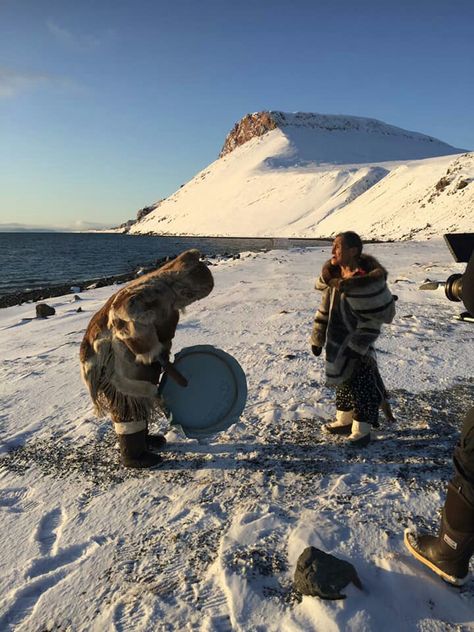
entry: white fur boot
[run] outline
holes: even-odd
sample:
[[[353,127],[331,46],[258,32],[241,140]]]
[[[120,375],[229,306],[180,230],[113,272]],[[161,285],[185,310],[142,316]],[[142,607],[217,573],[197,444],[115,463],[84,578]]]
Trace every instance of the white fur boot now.
[[[367,423],[354,420],[352,424],[352,431],[349,437],[348,436],[349,445],[356,447],[364,447],[370,443],[371,435],[370,433],[371,429],[371,425]]]
[[[353,411],[348,411],[336,410],[336,417],[335,421],[333,421],[323,426],[324,430],[332,434],[350,434],[352,426],[353,420]]]

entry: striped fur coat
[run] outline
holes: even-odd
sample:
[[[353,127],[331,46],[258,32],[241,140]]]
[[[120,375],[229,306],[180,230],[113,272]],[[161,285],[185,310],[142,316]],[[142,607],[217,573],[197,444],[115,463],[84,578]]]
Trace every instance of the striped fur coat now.
[[[316,313],[311,338],[311,344],[320,347],[326,346],[326,369],[327,383],[331,385],[340,384],[351,377],[358,355],[374,355],[373,345],[380,334],[382,324],[391,322],[395,314],[395,306],[394,299],[386,283],[387,271],[373,256],[362,254],[359,263],[361,274],[342,280],[340,267],[332,265],[330,261],[324,264],[321,274],[315,284],[315,289],[322,292],[322,298],[320,306]]]

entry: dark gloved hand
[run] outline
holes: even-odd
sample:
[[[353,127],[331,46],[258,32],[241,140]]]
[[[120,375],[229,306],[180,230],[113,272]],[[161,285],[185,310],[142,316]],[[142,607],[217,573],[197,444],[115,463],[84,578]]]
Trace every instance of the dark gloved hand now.
[[[316,346],[317,345],[312,345],[311,348],[312,353],[316,356],[320,356],[322,352],[322,347]]]

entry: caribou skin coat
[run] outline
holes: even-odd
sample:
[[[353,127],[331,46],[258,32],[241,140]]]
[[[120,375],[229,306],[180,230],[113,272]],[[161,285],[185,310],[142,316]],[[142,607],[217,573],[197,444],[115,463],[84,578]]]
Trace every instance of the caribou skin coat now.
[[[145,427],[153,408],[159,404],[157,382],[163,366],[167,363],[180,312],[184,308],[195,301],[205,297],[213,290],[213,279],[210,270],[200,259],[200,253],[196,250],[189,250],[182,253],[175,259],[156,270],[136,279],[114,294],[92,318],[85,333],[80,349],[81,374],[88,388],[98,416],[110,414],[119,434],[127,434]]]
[[[328,385],[340,384],[350,378],[359,356],[375,355],[373,344],[380,334],[382,324],[391,322],[395,314],[395,305],[394,298],[386,285],[387,271],[375,258],[361,253],[359,261],[359,273],[355,276],[343,279],[340,267],[328,261],[324,264],[321,274],[315,284],[315,289],[322,292],[322,300],[315,316],[311,338],[311,345],[322,347],[326,344],[326,376]]]

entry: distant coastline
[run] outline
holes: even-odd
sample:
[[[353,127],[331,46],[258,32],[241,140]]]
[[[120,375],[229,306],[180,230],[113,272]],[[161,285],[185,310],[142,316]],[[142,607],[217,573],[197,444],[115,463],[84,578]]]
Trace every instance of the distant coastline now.
[[[0,296],[0,309],[23,304],[23,303],[40,301],[55,297],[78,293],[88,289],[93,289],[115,284],[124,283],[132,280],[137,277],[137,271],[94,279],[85,280],[80,283],[73,282],[41,288],[29,290],[22,290]],[[154,269],[160,266],[154,266],[149,269]]]

